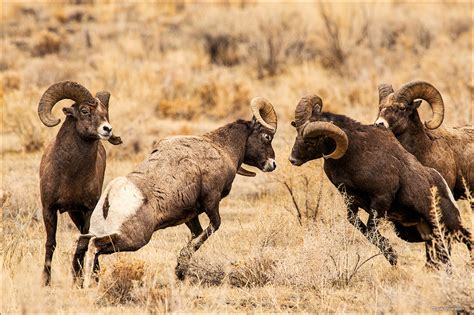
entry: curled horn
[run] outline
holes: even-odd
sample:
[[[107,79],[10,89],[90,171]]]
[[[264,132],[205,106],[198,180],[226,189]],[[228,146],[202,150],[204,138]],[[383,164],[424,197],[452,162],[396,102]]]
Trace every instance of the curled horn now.
[[[425,124],[428,129],[435,129],[439,127],[442,123],[444,118],[444,103],[441,95],[435,87],[429,83],[421,81],[414,81],[416,82],[411,82],[404,85],[398,90],[394,93],[394,98],[396,101],[404,103],[406,106],[410,106],[415,99],[422,99],[428,102],[432,110],[433,114],[433,118]]]
[[[269,129],[275,132],[277,128],[277,116],[274,108],[272,104],[266,99],[262,97],[256,97],[251,100],[251,109],[253,114],[255,118],[260,124]]]
[[[315,95],[309,95],[302,98],[299,102],[295,110],[295,122],[294,127],[298,127],[302,126],[305,122],[309,120],[314,111],[321,112],[323,104],[322,100],[319,96]]]
[[[86,102],[95,103],[96,101],[90,92],[83,86],[75,82],[67,81],[62,82],[56,83],[51,86],[45,91],[40,100],[38,107],[38,114],[40,119],[46,126],[51,127],[55,126],[60,123],[60,119],[54,117],[51,112],[54,105],[62,99],[70,99],[78,103]]]
[[[303,133],[303,138],[311,138],[319,136],[327,136],[333,139],[336,143],[336,148],[333,152],[328,155],[323,155],[325,159],[339,159],[343,157],[348,147],[348,138],[345,132],[341,129],[332,123],[328,122],[311,122],[304,128]]]
[[[379,104],[389,95],[392,93],[394,93],[394,89],[393,89],[392,85],[388,84],[381,84],[378,86],[379,96]]]

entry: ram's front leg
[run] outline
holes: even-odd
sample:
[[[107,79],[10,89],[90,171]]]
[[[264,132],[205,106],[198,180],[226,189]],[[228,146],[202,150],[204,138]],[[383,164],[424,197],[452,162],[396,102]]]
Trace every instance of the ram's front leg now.
[[[191,238],[193,239],[200,235],[203,231],[203,230],[200,223],[198,215],[189,221],[185,223],[188,228],[190,229],[191,233]]]
[[[185,279],[186,271],[188,270],[190,259],[191,261],[192,256],[213,233],[218,230],[221,222],[219,211],[219,198],[215,201],[209,202],[209,207],[206,207],[205,212],[209,218],[210,221],[209,226],[196,237],[189,241],[187,245],[181,250],[177,261],[177,265],[175,271],[177,278],[181,280]]]
[[[349,222],[355,227],[365,236],[367,235],[367,227],[360,219],[358,215],[359,208],[358,205],[353,204],[349,204],[347,216]]]
[[[391,265],[397,265],[397,254],[393,248],[390,244],[388,239],[381,235],[377,227],[376,215],[372,212],[369,216],[367,224],[367,232],[366,236],[371,243],[378,247],[384,256]]]

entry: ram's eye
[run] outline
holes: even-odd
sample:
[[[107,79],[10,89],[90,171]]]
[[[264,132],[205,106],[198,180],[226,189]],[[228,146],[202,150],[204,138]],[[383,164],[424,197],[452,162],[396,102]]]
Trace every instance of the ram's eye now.
[[[270,135],[266,134],[262,134],[263,139],[267,142],[269,142],[273,139],[272,138]]]
[[[82,114],[87,115],[89,112],[87,109],[83,108],[82,107],[81,112]]]
[[[304,142],[306,145],[313,147],[317,145],[317,140],[313,139],[305,139]]]

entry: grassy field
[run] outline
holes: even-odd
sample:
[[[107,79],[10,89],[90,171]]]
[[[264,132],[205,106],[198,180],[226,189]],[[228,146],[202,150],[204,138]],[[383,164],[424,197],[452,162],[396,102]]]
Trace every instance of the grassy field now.
[[[397,87],[416,78],[431,82],[441,91],[446,105],[445,126],[472,124],[473,110],[472,94],[474,90],[472,65],[473,5],[465,2],[436,3],[328,4],[268,4],[244,2],[224,2],[217,4],[87,2],[79,5],[51,3],[46,4],[12,3],[2,2],[1,112],[2,118],[1,206],[2,212],[1,270],[2,292],[0,313],[176,312],[451,312],[457,309],[472,311],[472,267],[465,246],[455,245],[453,251],[453,273],[424,269],[425,252],[423,244],[409,244],[398,239],[389,223],[382,222],[383,234],[389,238],[399,254],[399,265],[392,268],[371,244],[346,221],[345,200],[329,182],[322,171],[322,161],[314,161],[298,168],[291,166],[287,159],[296,133],[290,125],[295,105],[304,94],[318,93],[324,101],[324,109],[349,116],[365,123],[372,123],[377,115],[378,83],[390,83]],[[111,92],[110,118],[115,131],[125,142],[116,148],[107,144],[108,160],[105,183],[132,170],[149,152],[153,142],[165,136],[177,134],[201,134],[238,118],[251,119],[249,100],[255,96],[266,96],[275,106],[280,121],[274,144],[278,166],[274,173],[260,173],[254,178],[237,177],[230,195],[221,204],[222,226],[194,256],[191,276],[184,283],[175,279],[174,270],[178,253],[191,236],[184,226],[157,231],[148,245],[136,252],[103,256],[101,280],[99,287],[81,290],[73,287],[70,266],[75,242],[79,234],[67,215],[60,216],[51,287],[41,287],[45,234],[39,206],[38,167],[44,145],[56,134],[59,127],[45,128],[36,115],[38,101],[48,85],[61,80],[75,80],[94,92],[105,89]],[[473,216],[468,201],[459,201],[463,222],[472,231]],[[60,107],[71,103],[63,100],[52,112],[62,118]],[[422,104],[422,117],[430,119],[428,106]],[[285,183],[293,190],[294,203]]]

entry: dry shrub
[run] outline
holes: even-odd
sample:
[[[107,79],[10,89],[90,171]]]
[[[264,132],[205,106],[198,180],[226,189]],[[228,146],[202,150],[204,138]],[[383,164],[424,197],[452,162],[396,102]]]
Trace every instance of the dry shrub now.
[[[153,313],[167,313],[172,312],[172,291],[168,286],[160,285],[153,283],[153,285],[146,288],[145,293],[143,296],[143,302],[145,302],[146,308],[147,311]]]
[[[3,74],[2,78],[3,88],[8,91],[14,90],[18,90],[20,88],[21,80],[19,75],[17,72],[9,71],[8,71]]]
[[[235,65],[239,63],[239,56],[237,52],[238,49],[237,44],[238,39],[231,35],[225,34],[212,35],[214,34],[205,34],[204,37],[205,43],[205,47],[206,51],[209,56],[211,62],[215,64],[227,66],[231,66]]]
[[[35,35],[33,47],[31,52],[32,56],[38,57],[42,57],[49,54],[55,54],[59,52],[62,44],[62,41],[60,36],[54,33],[47,31],[43,31]]]
[[[120,257],[110,268],[103,271],[100,280],[99,291],[102,293],[99,302],[111,305],[131,303],[138,301],[135,292],[136,288],[142,287],[145,273],[145,262],[140,259],[130,257]]]
[[[261,287],[266,285],[270,283],[274,275],[274,269],[276,264],[275,260],[262,254],[256,257],[252,257],[242,263],[234,264],[233,267],[228,275],[228,280],[229,284],[235,287],[245,287],[249,288],[256,287]]]
[[[265,286],[270,283],[273,277],[275,268],[277,261],[261,252],[253,257],[249,257],[244,261],[233,263],[229,266],[219,263],[218,264],[202,259],[193,259],[187,272],[187,276],[192,283],[207,286],[218,286],[227,283],[233,287],[244,287],[248,288]]]
[[[202,117],[206,117],[216,119],[221,119],[233,117],[238,117],[246,111],[250,100],[250,91],[245,82],[237,81],[220,80],[217,78],[210,78],[209,80],[193,87],[191,82],[184,82],[180,80],[175,81],[172,85],[173,89],[165,88],[161,91],[163,96],[160,100],[157,109],[158,116],[175,119],[185,119],[190,120]]]
[[[308,174],[307,170],[292,167],[287,164],[288,171],[274,176],[275,180],[280,183],[283,190],[291,198],[282,206],[290,213],[294,214],[299,224],[304,225],[313,224],[318,218],[320,207],[321,198],[323,194],[323,168],[322,163],[319,168],[319,176],[314,176],[313,172]]]
[[[19,108],[15,108],[12,110],[18,114],[10,115],[8,120],[5,120],[5,124],[4,131],[12,132],[18,137],[24,152],[35,152],[41,150],[43,146],[45,138],[45,131],[38,123],[34,113],[29,111],[25,111]]]
[[[318,53],[308,45],[309,39],[307,35],[307,31],[300,22],[301,16],[293,11],[289,13],[280,13],[279,18],[267,19],[262,19],[259,24],[258,30],[250,40],[248,49],[250,53],[257,70],[257,78],[262,79],[268,76],[272,77],[277,75],[284,71],[286,67],[293,63],[299,63],[313,58]]]

